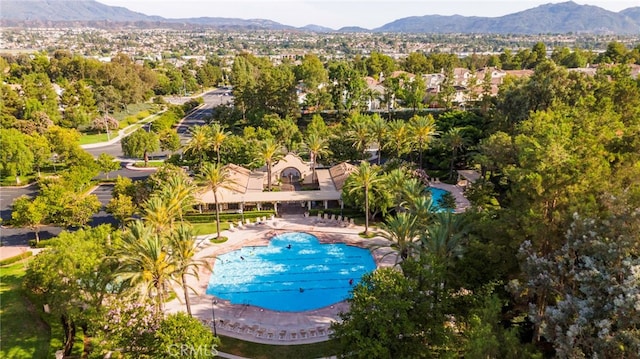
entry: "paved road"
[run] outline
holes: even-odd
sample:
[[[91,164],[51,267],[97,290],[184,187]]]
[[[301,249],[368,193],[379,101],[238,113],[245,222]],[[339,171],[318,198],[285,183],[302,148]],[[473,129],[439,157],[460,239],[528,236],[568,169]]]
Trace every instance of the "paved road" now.
[[[4,223],[11,219],[11,207],[14,200],[23,195],[27,195],[31,197],[35,196],[37,192],[37,185],[31,185],[24,188],[0,187],[0,215]],[[0,243],[4,246],[14,246],[27,245],[29,240],[34,239],[34,233],[31,229],[25,228],[14,228],[2,227],[0,230]],[[63,229],[51,226],[46,226],[40,228],[40,238],[45,239],[57,236]]]
[[[28,241],[35,238],[33,230],[26,228],[16,228],[4,227],[0,229],[0,241],[3,246],[23,246],[28,245]],[[90,225],[95,226],[108,223],[113,225],[114,227],[118,225],[116,220],[109,214],[104,211],[104,206],[110,201],[113,185],[100,185],[91,193],[97,195],[103,207],[98,213],[93,216]],[[10,219],[10,207],[11,203],[9,201],[5,202],[4,199],[16,198],[22,194],[34,195],[36,190],[35,186],[31,186],[34,187],[30,191],[2,188],[1,192],[3,200],[2,207],[3,221],[6,215]],[[65,229],[61,227],[51,226],[45,226],[40,228],[40,239],[46,239],[54,237]]]
[[[11,205],[15,199],[23,195],[27,195],[33,197],[37,192],[37,185],[32,185],[25,188],[18,188],[4,187],[0,188],[0,213],[3,223],[11,219]],[[28,244],[28,240],[35,238],[32,230],[27,228],[12,228],[2,227],[0,230],[0,243],[4,246],[16,246]],[[40,238],[44,239],[56,236],[61,232],[61,228],[51,226],[41,227],[40,234]]]
[[[11,218],[11,206],[14,200],[22,195],[35,196],[37,189],[37,185],[31,185],[24,188],[20,188],[4,187],[0,188],[0,216],[3,222],[5,222]]]
[[[191,113],[178,125],[177,130],[183,144],[187,142],[189,138],[189,128],[195,126],[205,124],[205,119],[211,116],[213,108],[222,104],[230,103],[234,100],[232,96],[223,95],[229,91],[221,88],[204,93],[202,97],[204,101],[204,105]],[[102,153],[107,153],[117,158],[124,160],[137,160],[125,157],[122,151],[120,141],[110,145],[85,150],[93,156],[97,157]],[[184,98],[172,98],[167,102],[179,104],[186,102],[190,97]],[[159,152],[151,154],[156,158],[165,158],[171,154],[167,152]]]
[[[188,141],[189,127],[205,124],[204,120],[211,115],[213,107],[234,101],[232,97],[224,94],[229,90],[221,89],[216,89],[203,94],[205,104],[185,118],[177,129],[182,141]],[[4,223],[11,218],[11,206],[16,197],[23,195],[35,196],[37,192],[37,186],[33,185],[25,188],[16,188],[4,187],[0,188],[0,216]],[[30,239],[34,238],[32,230],[21,228],[0,228],[0,241],[2,245],[13,246],[26,245]],[[103,205],[103,209],[93,217],[90,224],[94,226],[105,223],[117,225],[117,221],[110,215],[104,211],[104,206],[111,200],[112,186],[107,185],[98,187],[93,193],[97,195]],[[111,145],[85,150],[96,157],[103,153],[108,153],[123,160],[135,160],[123,157],[120,142]],[[118,176],[128,177],[134,180],[141,180],[147,178],[151,172],[145,171],[135,171],[126,169],[123,162],[120,169],[109,174],[112,179]],[[64,229],[59,227],[47,226],[41,228],[40,235],[41,239],[47,239],[58,235]],[[183,101],[177,98],[176,103],[186,102],[189,98],[184,98]],[[166,156],[166,154],[156,152],[155,156]],[[105,174],[100,174],[97,178],[105,178]]]
[[[0,188],[1,201],[0,202],[0,213],[4,222],[11,218],[11,205],[16,198],[25,194],[31,196],[35,196],[37,192],[37,186],[33,185],[26,188],[12,188],[4,187]],[[114,227],[118,225],[117,221],[109,214],[104,211],[104,207],[110,200],[112,196],[113,185],[108,184],[99,186],[91,193],[97,195],[103,207],[98,213],[93,216],[90,225],[95,226],[108,223],[113,225]],[[22,246],[27,245],[29,240],[34,239],[33,230],[26,228],[16,228],[4,227],[0,229],[0,241],[3,246]],[[128,177],[134,180],[143,180],[149,176],[151,172],[129,170],[124,167],[109,174],[111,178],[118,176]],[[64,228],[52,226],[43,226],[40,231],[40,239],[47,239],[58,235]],[[100,175],[99,178],[104,178],[104,175]]]
[[[133,180],[142,180],[147,178],[152,172],[148,171],[142,171],[130,170],[125,167],[127,163],[121,163],[121,167],[117,170],[109,173],[109,179],[117,178],[118,176],[131,178]],[[106,175],[102,173],[95,177],[98,179],[106,179]]]
[[[223,89],[216,89],[203,94],[202,99],[203,97],[204,102],[203,106],[194,111],[190,114],[181,122],[177,128],[177,132],[181,136],[181,140],[188,140],[188,129],[193,126],[204,125],[206,119],[212,115],[213,108],[225,104],[229,104],[233,102],[233,97],[229,95],[225,95],[225,93],[229,93],[229,90]]]
[[[118,223],[113,216],[105,211],[105,206],[108,204],[112,197],[113,185],[109,184],[104,184],[97,187],[92,193],[97,196],[102,206],[99,212],[92,217],[91,226],[97,226],[103,224],[110,224],[117,228]]]

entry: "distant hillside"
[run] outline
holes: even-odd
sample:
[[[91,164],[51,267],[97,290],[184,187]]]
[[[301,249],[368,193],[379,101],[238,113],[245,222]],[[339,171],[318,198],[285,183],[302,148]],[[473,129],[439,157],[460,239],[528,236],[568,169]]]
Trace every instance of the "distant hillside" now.
[[[320,32],[318,33],[327,32],[334,32],[336,31],[330,28],[318,25],[312,24],[310,24],[300,28],[302,30],[314,32]]]
[[[295,27],[284,25],[270,20],[260,19],[247,19],[249,20],[233,18],[209,17],[201,17],[199,18],[167,19],[164,19],[165,22],[172,23],[195,24],[204,26],[226,28],[264,29],[277,30],[297,29]]]
[[[372,30],[354,26],[344,27],[336,31],[345,33],[376,32],[431,33],[502,33],[527,34],[550,33],[589,33],[640,34],[640,7],[629,8],[618,13],[609,11],[596,6],[582,5],[570,1],[562,3],[542,5],[528,10],[499,17],[468,17],[457,15],[450,16],[432,15],[410,17],[399,19]],[[108,6],[93,0],[0,0],[0,26],[83,26],[116,27],[120,25],[144,28],[163,27],[202,27],[223,29],[248,30],[262,29],[267,30],[297,30],[321,32],[335,32],[331,29],[316,24],[298,28],[263,19],[242,19],[211,17],[176,19],[168,19],[157,16],[150,16],[119,7]]]
[[[640,33],[640,25],[621,14],[609,11],[596,6],[581,5],[571,2],[544,5],[528,10],[498,18],[498,22],[492,27],[490,32],[543,33],[558,33],[577,32],[629,34],[634,33]]]
[[[640,33],[640,22],[632,16],[636,8],[627,9],[629,14],[616,13],[594,6],[577,4],[571,1],[563,3],[542,5],[525,11],[494,18],[482,17],[466,17],[458,15],[450,16],[430,15],[419,17],[410,17],[397,20],[373,30],[380,32],[455,33],[518,33],[523,34],[579,32],[629,34]]]
[[[108,6],[92,0],[2,0],[0,7],[0,19],[5,20],[40,21],[88,21],[107,20],[119,22],[132,21],[156,21],[164,19],[156,16],[149,16],[139,13],[131,11],[123,7]]]
[[[336,31],[346,33],[356,33],[367,32],[371,32],[371,30],[364,28],[356,26],[351,26],[347,27],[343,27]]]
[[[638,24],[640,24],[640,7],[633,7],[621,11],[620,14],[624,15],[630,18]]]

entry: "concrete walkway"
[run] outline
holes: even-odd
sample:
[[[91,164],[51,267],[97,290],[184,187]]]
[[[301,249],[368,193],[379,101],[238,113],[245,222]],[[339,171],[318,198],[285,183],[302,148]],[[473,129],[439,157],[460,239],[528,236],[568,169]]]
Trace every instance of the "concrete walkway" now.
[[[192,314],[214,329],[213,317],[215,312],[215,330],[218,334],[254,342],[275,345],[289,345],[314,343],[328,340],[331,333],[330,326],[333,322],[339,321],[339,313],[349,310],[347,302],[340,302],[320,309],[302,312],[282,312],[270,310],[251,305],[240,305],[205,294],[211,272],[202,269],[198,280],[192,277],[188,278],[188,284],[197,292],[190,294]],[[243,229],[225,230],[222,235],[228,237],[227,242],[220,244],[211,244],[208,236],[200,237],[201,243],[197,258],[205,258],[212,262],[215,256],[247,246],[266,245],[275,234],[287,232],[305,232],[315,235],[322,243],[344,243],[361,247],[370,248],[378,267],[389,267],[395,264],[396,257],[387,253],[395,254],[388,246],[388,242],[380,237],[365,240],[357,234],[363,231],[363,227],[343,224],[337,221],[297,215],[268,220],[262,224],[245,225]],[[182,291],[177,288],[178,298],[167,304],[165,312],[172,313],[186,310],[182,297]]]

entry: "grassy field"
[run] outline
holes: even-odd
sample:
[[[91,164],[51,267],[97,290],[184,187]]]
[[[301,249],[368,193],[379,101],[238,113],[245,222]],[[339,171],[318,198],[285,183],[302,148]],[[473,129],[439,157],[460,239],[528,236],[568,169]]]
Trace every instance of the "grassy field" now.
[[[202,235],[215,234],[217,231],[217,227],[215,222],[211,223],[192,223],[193,228],[196,235]],[[222,222],[220,226],[221,231],[229,229],[229,223],[226,222]]]
[[[25,273],[27,260],[6,266],[0,267],[0,295],[2,302],[0,309],[0,336],[2,340],[0,347],[0,358],[48,358],[50,332],[48,326],[39,318],[38,309],[26,299],[24,291],[21,286],[22,279]]]
[[[16,177],[14,176],[7,176],[0,178],[0,186],[22,186],[27,185],[35,180],[36,176],[36,174],[31,174],[27,176],[20,176],[20,183],[19,185],[16,181]]]
[[[149,104],[136,104],[132,105],[128,105],[128,110],[114,113],[114,118],[120,122],[120,127],[121,129],[138,122],[145,123],[152,121],[154,118],[149,118],[144,121],[141,121],[156,112],[158,108],[157,105]],[[82,134],[80,138],[80,145],[90,144],[108,141],[109,137],[106,133],[102,133],[98,134]],[[141,127],[141,124],[137,124],[126,131],[127,134],[132,132]],[[112,130],[109,138],[113,138],[118,135],[118,130]]]
[[[109,135],[108,137],[106,133],[102,133],[98,134],[82,134],[80,138],[79,143],[81,145],[97,143],[102,142],[106,142],[109,140]],[[112,136],[110,138],[115,138],[113,137],[117,136],[117,131],[111,131],[110,135]]]
[[[249,342],[229,337],[220,336],[221,344],[218,350],[222,352],[236,355],[248,358],[259,359],[307,359],[325,357],[337,354],[337,344],[333,341],[329,341],[311,344],[285,346],[277,345],[269,345]]]
[[[140,112],[144,111],[148,111],[153,114],[158,109],[158,105],[149,103],[141,103],[139,104],[132,104],[127,106],[126,110],[117,112],[116,111],[113,115],[114,118],[119,121],[123,121],[126,117],[130,116],[134,116]]]

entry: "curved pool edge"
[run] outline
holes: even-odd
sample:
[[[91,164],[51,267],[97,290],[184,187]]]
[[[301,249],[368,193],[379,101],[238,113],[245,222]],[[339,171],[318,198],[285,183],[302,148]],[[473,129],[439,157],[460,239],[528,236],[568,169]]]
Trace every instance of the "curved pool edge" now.
[[[361,278],[377,268],[377,264],[370,249],[352,245],[330,238],[323,240],[308,231],[289,231],[276,234],[272,233],[267,246],[246,245],[233,251],[218,255],[205,293],[241,305],[249,305],[280,312],[306,312],[333,305],[341,301],[349,299],[354,285],[360,282]],[[220,265],[219,271],[214,269]]]
[[[196,254],[196,258],[211,260],[212,256],[227,252],[244,246],[265,245],[274,233],[297,232],[305,232],[315,235],[322,242],[338,242],[367,249],[371,252],[377,268],[395,266],[394,252],[388,246],[388,241],[379,236],[369,239],[361,238],[358,234],[363,231],[363,226],[340,227],[314,218],[299,216],[289,216],[267,221],[264,225],[249,226],[242,230],[224,231],[223,235],[229,238],[225,243],[212,245],[207,242]],[[340,321],[339,312],[348,310],[348,303],[344,301],[316,310],[301,312],[280,312],[243,305],[233,305],[221,301],[214,307],[216,319],[221,318],[249,324],[258,325],[275,330],[297,330],[317,326],[329,327],[332,322]],[[207,322],[211,326],[213,296],[205,294],[211,271],[203,267],[199,271],[199,278],[188,277],[188,284],[197,291],[190,294],[192,311],[193,316]],[[252,334],[232,332],[218,327],[219,334],[251,342],[275,345],[292,345],[313,343],[328,340],[330,336],[280,340],[276,338],[259,338]],[[166,313],[186,312],[181,290],[177,288],[178,297],[166,305]],[[392,251],[392,255],[386,254]]]

